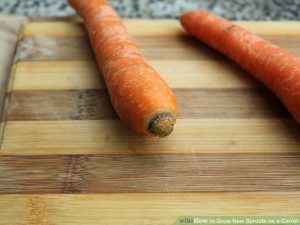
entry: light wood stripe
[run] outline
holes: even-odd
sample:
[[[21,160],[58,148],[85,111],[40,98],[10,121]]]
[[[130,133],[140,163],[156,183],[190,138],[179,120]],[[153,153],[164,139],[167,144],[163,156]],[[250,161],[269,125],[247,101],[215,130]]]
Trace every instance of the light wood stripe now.
[[[95,63],[91,61],[87,62],[76,61],[60,62],[20,62],[16,64],[16,71],[15,80],[13,86],[13,90],[44,90],[87,89],[104,88],[104,81]]]
[[[104,81],[95,63],[90,61],[85,62],[81,61],[71,61],[59,62],[19,62],[16,66],[16,74],[13,87],[13,90],[45,90],[88,89],[105,88]],[[220,61],[180,60],[150,60],[149,62],[160,74],[172,88],[236,88],[257,87],[262,86],[242,70],[232,63]]]
[[[299,152],[300,140],[299,126],[293,120],[279,119],[209,119],[179,119],[175,127],[174,133],[165,139],[139,137],[132,133],[121,121],[115,120],[92,120],[54,121],[7,121],[1,150],[2,154],[95,154],[111,154],[130,153],[145,154],[174,153],[200,153],[269,152],[277,153]]]
[[[238,25],[253,33],[259,35],[286,36],[296,36],[300,35],[300,29],[299,31],[300,26],[300,22],[298,21],[288,21],[290,22],[282,21],[237,21],[239,22],[234,22]]]
[[[86,30],[85,32],[84,26],[82,22],[51,21],[39,21],[37,22],[31,22],[25,25],[23,30],[22,37],[43,36],[82,36],[86,35]]]
[[[236,154],[220,153],[218,154],[150,154],[86,155],[43,155],[9,156],[1,155],[0,160],[0,193],[127,193],[150,193],[208,192],[226,192],[279,191],[300,191],[300,154],[252,154],[242,153]]]
[[[177,21],[171,20],[164,20],[163,22],[160,20],[145,20],[141,19],[137,20],[132,19],[128,19],[123,21],[128,30],[131,35],[136,36],[153,36],[176,35],[180,34],[184,32],[180,26]],[[83,24],[79,22],[62,22],[64,21],[51,22],[32,22],[26,25],[23,34],[24,37],[31,36],[36,36],[40,35],[49,36],[81,36],[86,35]]]
[[[288,193],[213,193],[171,194],[94,194],[60,195],[56,194],[38,195],[0,195],[0,215],[2,219],[3,225],[20,224],[37,224],[54,225],[76,224],[113,225],[117,224],[128,225],[139,225],[143,224],[156,225],[172,224],[178,216],[205,216],[210,215],[221,216],[219,215],[236,216],[244,215],[246,216],[259,215],[264,216],[269,215],[296,216],[300,214],[299,207],[300,197],[300,192]]]
[[[283,105],[270,92],[265,89],[173,89],[180,111],[180,118],[185,119],[222,118],[226,119],[251,118],[288,118],[289,114]],[[12,92],[10,105],[8,111],[7,120],[82,120],[105,119],[116,119],[118,118],[111,104],[107,91],[103,89],[101,90],[83,90],[29,91],[16,91]]]
[[[173,35],[177,35],[183,32],[181,27],[179,21],[175,20],[143,20],[125,19],[124,22],[130,34],[136,36],[156,36]],[[81,23],[76,23],[58,21],[56,22],[32,22],[26,25],[23,36],[35,36],[39,35],[52,36],[76,36],[85,35],[85,32]],[[300,23],[296,21],[283,22],[278,21],[274,22],[269,21],[265,22],[261,21],[249,22],[243,22],[239,21],[235,23],[252,32],[261,35],[266,35],[287,36],[300,35]]]

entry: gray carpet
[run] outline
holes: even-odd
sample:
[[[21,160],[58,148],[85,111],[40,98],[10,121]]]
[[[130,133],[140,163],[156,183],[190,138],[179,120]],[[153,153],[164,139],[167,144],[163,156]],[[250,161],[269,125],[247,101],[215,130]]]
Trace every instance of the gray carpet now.
[[[234,20],[300,20],[300,0],[111,0],[111,2],[117,10],[120,16],[128,18],[134,18],[138,17],[147,18],[177,18],[182,12],[193,9],[207,9],[218,15]],[[9,13],[15,13],[30,16],[67,16],[74,15],[74,11],[69,7],[65,0],[0,0],[0,11],[2,14]]]

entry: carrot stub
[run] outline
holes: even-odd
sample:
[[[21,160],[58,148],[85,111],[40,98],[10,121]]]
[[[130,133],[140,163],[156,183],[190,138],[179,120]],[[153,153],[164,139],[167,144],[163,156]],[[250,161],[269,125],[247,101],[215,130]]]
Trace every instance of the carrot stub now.
[[[177,109],[175,96],[164,80],[159,75],[146,61],[144,56],[140,50],[134,42],[123,24],[110,4],[105,0],[68,0],[72,6],[83,19],[99,66],[104,77],[110,96],[112,104],[122,121],[140,135],[154,135],[163,137],[168,135],[172,132],[177,116]]]
[[[257,79],[263,83],[277,95],[282,101],[299,124],[300,122],[300,59],[291,54],[285,50],[249,32],[227,20],[213,15],[207,11],[199,10],[186,12],[180,19],[182,26],[193,36],[229,57]]]

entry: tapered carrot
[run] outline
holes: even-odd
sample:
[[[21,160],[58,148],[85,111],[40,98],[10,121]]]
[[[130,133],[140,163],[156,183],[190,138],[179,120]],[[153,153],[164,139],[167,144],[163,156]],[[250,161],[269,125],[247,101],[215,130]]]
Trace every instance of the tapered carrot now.
[[[168,135],[172,132],[177,116],[177,111],[176,100],[171,90],[165,82],[153,68],[147,63],[143,54],[131,38],[123,24],[110,4],[105,0],[69,0],[69,2],[77,12],[83,19],[99,66],[103,74],[110,96],[112,104],[119,116],[128,126],[141,135],[154,135],[163,137]]]
[[[206,11],[200,10],[185,13],[180,19],[182,25],[186,31],[201,41],[207,44],[230,58],[251,74],[257,79],[263,83],[277,95],[282,101],[296,120],[300,123],[300,59],[281,48],[247,31],[227,20],[213,15]]]

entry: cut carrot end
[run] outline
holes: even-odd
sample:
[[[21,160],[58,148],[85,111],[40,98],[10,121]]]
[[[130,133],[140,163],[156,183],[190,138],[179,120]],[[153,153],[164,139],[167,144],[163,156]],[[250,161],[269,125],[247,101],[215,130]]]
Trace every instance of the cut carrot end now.
[[[152,134],[156,136],[163,137],[165,137],[172,133],[174,125],[176,121],[176,118],[172,113],[168,112],[161,112],[163,113],[156,114],[152,119],[149,124],[148,129],[148,131]]]

